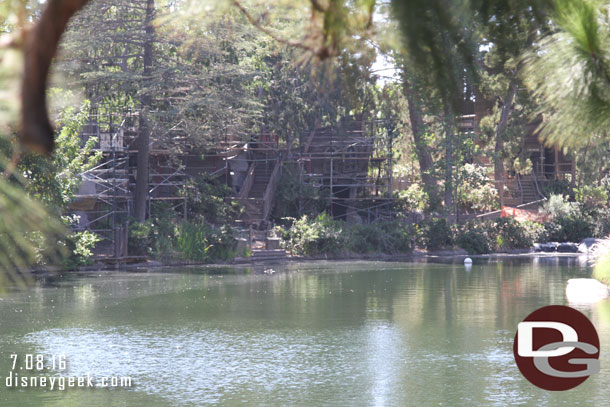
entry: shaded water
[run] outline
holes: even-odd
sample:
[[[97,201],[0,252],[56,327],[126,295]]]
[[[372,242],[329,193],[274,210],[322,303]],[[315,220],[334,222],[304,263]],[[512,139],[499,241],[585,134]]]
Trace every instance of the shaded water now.
[[[102,273],[47,279],[28,289],[10,291],[0,295],[0,404],[4,406],[187,406],[248,404],[270,406],[489,406],[528,405],[545,406],[608,405],[610,376],[610,303],[606,301],[582,310],[597,327],[601,342],[601,372],[569,392],[551,393],[535,388],[521,376],[513,361],[512,343],[517,323],[536,308],[551,304],[566,304],[565,287],[568,278],[588,276],[588,270],[566,258],[525,261],[497,261],[475,265],[467,272],[461,264],[335,263],[290,265],[270,275],[229,269],[179,270],[144,273]],[[11,354],[67,355],[68,367],[64,372],[48,370],[45,375],[132,377],[132,388],[48,390],[5,388],[5,377],[12,368]],[[37,376],[35,371],[23,371],[20,358],[14,373]]]

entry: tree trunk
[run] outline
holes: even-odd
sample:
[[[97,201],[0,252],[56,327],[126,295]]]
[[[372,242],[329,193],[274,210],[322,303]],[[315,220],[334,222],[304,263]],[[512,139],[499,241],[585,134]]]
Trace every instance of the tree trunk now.
[[[429,149],[424,140],[424,124],[421,113],[421,109],[419,104],[409,82],[403,78],[403,90],[407,100],[411,128],[413,136],[423,187],[429,198],[430,209],[434,211],[438,209],[440,204],[438,185],[433,174],[433,169],[434,163]]]
[[[504,142],[503,138],[506,127],[512,108],[513,100],[515,96],[517,87],[517,83],[514,78],[509,85],[508,93],[505,96],[501,110],[500,120],[496,129],[494,153],[494,176],[495,186],[498,192],[500,199],[500,204],[503,205],[503,195],[505,182],[504,178],[505,172],[502,154],[504,147]]]
[[[47,155],[51,153],[55,144],[53,128],[49,120],[47,109],[46,94],[49,71],[54,58],[62,35],[71,17],[86,4],[88,0],[49,0],[46,5],[38,21],[24,38],[24,72],[21,87],[21,126],[20,137],[21,143],[33,151]]]
[[[139,134],[137,144],[138,151],[137,162],[137,170],[135,200],[135,218],[142,223],[146,218],[146,208],[148,199],[149,177],[150,132],[150,126],[146,116],[151,106],[151,97],[147,89],[144,89],[144,94],[140,97],[141,109],[139,119]],[[153,58],[153,52],[154,30],[153,21],[155,5],[155,0],[146,0],[145,31],[143,66],[143,76],[145,80],[150,80],[152,70]]]
[[[454,121],[452,110],[447,101],[444,104],[445,139],[445,181],[444,202],[446,211],[450,213],[453,206],[453,173],[452,169],[453,163],[453,149],[454,127],[453,121]]]

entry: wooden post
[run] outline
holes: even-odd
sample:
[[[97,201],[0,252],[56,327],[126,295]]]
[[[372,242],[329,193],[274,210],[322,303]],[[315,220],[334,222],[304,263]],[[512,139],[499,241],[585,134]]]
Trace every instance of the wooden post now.
[[[558,147],[554,147],[554,153],[555,161],[554,159],[555,175],[555,180],[558,180],[559,178],[559,152],[557,148]]]
[[[333,194],[334,196],[333,187],[333,158],[331,154],[330,163],[330,205],[331,217],[333,217],[334,216],[333,211]],[[331,137],[331,141],[332,143],[332,139]]]

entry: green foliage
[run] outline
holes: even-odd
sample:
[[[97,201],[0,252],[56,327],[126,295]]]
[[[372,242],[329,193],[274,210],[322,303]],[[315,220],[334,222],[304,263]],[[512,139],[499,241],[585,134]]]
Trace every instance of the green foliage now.
[[[429,198],[427,194],[419,183],[413,183],[405,190],[399,191],[395,194],[394,209],[399,212],[423,212],[427,210],[429,205]]]
[[[547,216],[548,220],[544,224],[546,231],[546,239],[550,241],[567,242],[578,242],[584,238],[593,236],[593,229],[592,220],[588,215],[583,212],[582,205],[575,202],[570,202],[561,195],[551,195],[541,208],[540,213]]]
[[[456,228],[456,244],[470,254],[482,254],[513,249],[529,249],[544,236],[545,230],[543,226],[537,223],[528,221],[519,221],[511,217],[505,218],[471,221]]]
[[[447,222],[444,218],[432,218],[420,224],[421,233],[419,236],[419,243],[429,250],[437,250],[452,246],[454,241],[453,233]]]
[[[67,269],[74,269],[80,266],[92,264],[93,249],[95,246],[101,239],[97,234],[89,231],[72,232],[66,239],[69,256],[64,261],[63,266]]]
[[[581,146],[606,136],[606,131],[610,123],[610,83],[607,76],[610,69],[607,58],[610,53],[610,32],[605,5],[598,1],[555,1],[556,10],[552,18],[558,29],[554,34],[539,40],[527,56],[523,74],[526,83],[540,103],[540,111],[546,119],[540,133],[549,143],[572,147]]]
[[[217,179],[212,179],[207,175],[201,175],[200,177],[189,180],[186,190],[183,192],[187,198],[187,203],[188,219],[199,221],[204,221],[217,225],[227,225],[232,223],[241,216],[243,209],[237,200],[231,199],[233,194],[231,188],[221,182]]]
[[[303,183],[299,181],[298,167],[284,166],[283,171],[278,183],[275,196],[275,204],[271,215],[276,223],[282,223],[284,218],[299,218],[304,215],[314,217],[318,214],[325,211],[328,206],[328,200],[324,199],[327,193],[324,189]]]
[[[281,229],[281,236],[287,249],[294,254],[305,255],[312,255],[327,254],[334,255],[338,254],[345,249],[346,236],[343,232],[345,226],[344,222],[335,220],[325,212],[311,219],[306,215],[297,220],[294,220],[291,227],[285,229]]]
[[[495,223],[496,232],[501,240],[496,239],[498,244],[496,246],[494,250],[507,249],[524,249],[533,247],[534,243],[538,242],[544,237],[545,229],[541,224],[529,221],[520,221],[510,217],[508,218],[501,218],[496,220]]]
[[[56,139],[56,147],[51,160],[33,153],[25,154],[20,161],[18,168],[26,178],[25,190],[33,197],[58,213],[65,210],[72,200],[82,181],[81,174],[96,165],[101,160],[101,151],[94,151],[97,141],[96,137],[91,137],[85,142],[81,141],[80,132],[89,117],[89,102],[85,101],[78,110],[71,106],[67,107],[60,113],[57,125],[59,130]]]
[[[235,240],[232,228],[228,225],[216,226],[206,222],[201,218],[191,221],[179,220],[177,215],[168,205],[156,205],[152,216],[145,222],[131,221],[129,229],[128,251],[135,255],[142,255],[166,261],[179,260],[206,262],[232,259],[235,255]]]
[[[413,250],[417,231],[416,226],[397,222],[376,222],[369,224],[350,224],[343,221],[334,220],[325,212],[312,219],[305,215],[300,220],[292,219],[292,225],[287,228],[277,227],[285,248],[294,254],[303,255],[337,255],[345,253],[356,253],[360,254],[373,253],[409,253]]]
[[[591,215],[593,227],[593,232],[592,237],[601,238],[607,238],[610,234],[610,208],[605,207],[597,209],[591,212]]]
[[[23,189],[21,185],[16,185],[0,177],[0,271],[0,281],[7,277],[15,282],[23,282],[22,273],[26,271],[33,266],[43,264],[57,264],[61,262],[61,258],[67,254],[62,246],[57,243],[65,241],[67,233],[59,219],[48,212],[47,208],[29,196]]]
[[[495,188],[489,176],[489,170],[482,166],[474,164],[465,164],[459,171],[458,177],[459,183],[456,189],[459,204],[464,210],[477,212],[488,211],[499,209],[498,191]]]
[[[548,241],[567,242],[579,242],[584,238],[593,236],[593,228],[590,219],[581,214],[577,216],[563,217],[555,219],[554,221],[545,223],[546,233],[546,237]]]
[[[606,206],[608,202],[608,192],[604,186],[597,186],[585,185],[580,188],[574,189],[575,200],[582,205],[585,210],[595,209],[602,208]]]
[[[177,251],[186,259],[198,261],[206,261],[210,259],[209,251],[212,246],[208,243],[210,239],[209,229],[204,225],[198,225],[188,222],[184,222],[176,227],[176,238],[175,247]]]
[[[71,268],[90,263],[91,249],[100,239],[91,232],[70,232],[63,230],[61,216],[71,202],[82,181],[81,173],[99,163],[100,153],[92,151],[97,140],[93,137],[85,143],[81,142],[80,131],[89,114],[89,102],[84,102],[79,109],[68,107],[59,114],[55,153],[51,159],[31,153],[24,154],[17,166],[17,173],[13,174],[12,181],[16,185],[0,194],[0,206],[9,209],[12,217],[20,220],[22,224],[18,226],[8,218],[0,222],[13,230],[4,233],[0,228],[0,235],[10,236],[20,234],[19,238],[6,239],[5,247],[10,247],[10,241],[31,244],[29,248],[12,247],[13,254],[8,256],[11,262],[17,262],[11,267],[21,269],[28,265],[60,265],[67,268]],[[69,227],[76,223],[76,219],[64,217],[63,225]],[[14,204],[11,200],[24,192],[31,198],[20,197]],[[14,145],[3,145],[5,152],[10,153]],[[22,222],[26,219],[33,222],[30,226]],[[20,215],[21,210],[26,210],[25,214]]]
[[[140,222],[132,221],[129,225],[128,248],[128,252],[132,255],[138,256],[149,255],[153,244],[151,229],[153,228],[152,222]]]
[[[390,254],[397,253],[409,253],[413,250],[416,237],[416,227],[398,222],[375,222],[370,224],[354,225],[346,228],[347,240],[346,246],[350,251],[356,253],[386,253]]]
[[[597,260],[593,272],[592,277],[605,284],[610,286],[610,253],[607,252],[603,254]]]
[[[464,228],[460,228],[456,237],[456,244],[461,248],[465,250],[470,254],[483,254],[492,252],[495,244],[491,231],[482,224],[475,223],[473,224],[469,224]]]
[[[552,219],[556,219],[574,216],[577,216],[579,213],[579,206],[573,202],[569,202],[564,196],[560,195],[550,195],[548,200],[544,202],[540,210],[540,214],[548,217]]]
[[[178,225],[176,235],[185,237],[183,243],[177,245],[177,250],[186,258],[190,260],[199,260],[208,262],[217,260],[221,260],[225,261],[234,258],[236,254],[235,249],[235,236],[233,230],[230,226],[225,225],[218,227],[208,224],[193,224],[189,222],[184,222]]]
[[[130,221],[129,227],[128,252],[136,255],[142,255],[160,259],[168,260],[174,257],[175,224],[177,223],[177,215],[170,205],[162,203],[151,206],[151,216],[146,221],[142,223],[135,220]]]
[[[553,180],[545,183],[542,187],[542,192],[545,196],[549,197],[553,195],[556,195],[572,197],[574,192],[569,182],[562,180]]]

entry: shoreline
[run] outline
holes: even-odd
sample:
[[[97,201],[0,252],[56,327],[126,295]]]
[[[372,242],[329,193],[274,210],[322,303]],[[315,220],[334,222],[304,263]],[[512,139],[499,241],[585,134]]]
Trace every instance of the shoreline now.
[[[470,255],[462,250],[445,250],[429,252],[421,250],[416,250],[412,253],[406,254],[381,254],[377,253],[363,254],[353,254],[338,256],[296,256],[288,255],[284,257],[272,259],[258,260],[251,258],[237,258],[231,261],[210,263],[178,261],[172,262],[165,262],[154,260],[143,262],[107,264],[101,261],[89,266],[82,266],[74,270],[56,270],[55,272],[77,273],[82,272],[119,271],[135,271],[147,269],[156,269],[172,267],[192,267],[215,268],[234,267],[238,268],[253,265],[259,266],[266,264],[273,265],[295,263],[309,263],[322,261],[335,262],[356,261],[391,262],[410,262],[426,260],[462,260],[468,257],[472,259],[498,259],[563,258],[587,258],[592,257],[585,253],[536,252],[529,250],[517,250],[485,254]],[[49,270],[33,271],[34,274],[46,274]]]

